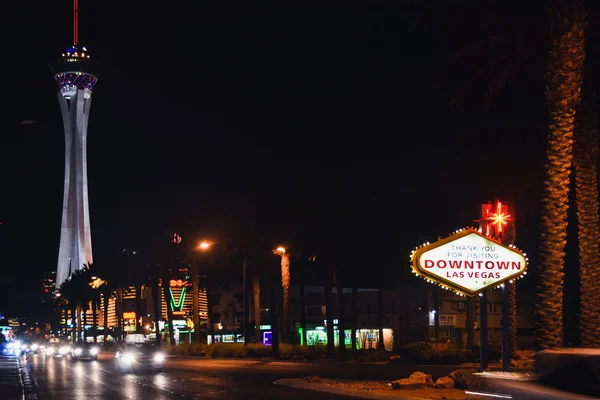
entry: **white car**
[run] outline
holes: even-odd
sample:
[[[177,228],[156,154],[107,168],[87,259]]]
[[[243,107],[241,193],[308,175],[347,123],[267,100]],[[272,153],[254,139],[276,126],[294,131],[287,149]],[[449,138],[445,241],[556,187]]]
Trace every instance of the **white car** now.
[[[66,344],[58,344],[54,343],[46,347],[44,353],[46,359],[50,357],[57,358],[65,358],[71,354],[71,346]]]
[[[147,371],[162,372],[165,356],[151,343],[127,343],[122,346],[116,354],[116,367],[118,372],[128,372]]]

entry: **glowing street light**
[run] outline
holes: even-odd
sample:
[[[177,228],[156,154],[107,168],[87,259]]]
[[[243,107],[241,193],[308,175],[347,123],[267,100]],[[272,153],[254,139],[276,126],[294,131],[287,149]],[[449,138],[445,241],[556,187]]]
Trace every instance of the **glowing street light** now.
[[[204,241],[200,243],[199,242],[198,249],[202,250],[206,250],[210,249],[211,245],[211,243]]]
[[[281,247],[277,247],[277,248],[274,252],[275,254],[282,255],[286,253],[286,249],[285,248],[280,246]]]

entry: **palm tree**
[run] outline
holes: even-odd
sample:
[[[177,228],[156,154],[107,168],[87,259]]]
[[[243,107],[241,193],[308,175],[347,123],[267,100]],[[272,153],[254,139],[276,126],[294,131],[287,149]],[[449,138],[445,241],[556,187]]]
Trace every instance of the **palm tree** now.
[[[383,289],[380,285],[377,292],[377,296],[378,326],[378,339],[377,346],[378,350],[385,350],[383,336],[383,316],[384,312],[383,307]]]
[[[471,19],[461,20],[462,26],[468,27],[471,37],[476,37],[479,42],[458,51],[454,59],[461,65],[469,65],[473,70],[461,72],[467,77],[466,90],[454,97],[452,103],[460,106],[478,82],[486,82],[484,103],[487,108],[504,88],[519,74],[531,77],[540,76],[538,64],[545,61],[546,102],[549,113],[549,129],[544,193],[541,210],[542,218],[540,252],[541,271],[536,304],[536,340],[538,349],[562,347],[563,335],[563,317],[562,312],[564,264],[568,202],[574,132],[574,118],[580,103],[585,54],[585,34],[588,10],[583,0],[558,0],[550,2],[547,21],[542,21],[533,15],[522,18],[499,18],[494,8],[472,9]],[[546,47],[548,42],[547,60],[539,56]],[[542,25],[550,23],[549,35]],[[591,180],[585,185],[596,185]],[[585,179],[591,179],[588,173]],[[476,61],[485,59],[484,63]]]
[[[255,342],[260,344],[261,340],[261,331],[260,326],[261,322],[260,307],[260,277],[258,269],[255,266],[252,270],[252,275],[253,297],[254,314],[255,330]]]
[[[333,314],[332,311],[333,306],[332,295],[332,270],[328,268],[324,268],[325,276],[324,294],[326,305],[326,310],[327,334],[327,345],[326,352],[327,358],[333,358],[335,353],[334,340]]]
[[[340,271],[334,267],[333,272],[334,285],[336,289],[336,301],[338,324],[339,347],[338,351],[341,358],[345,356],[346,351],[345,342],[345,334],[344,313],[343,286],[340,275]]]
[[[586,62],[584,74],[582,101],[577,113],[575,121],[575,141],[574,158],[575,192],[578,226],[579,260],[580,274],[581,302],[582,306],[580,310],[580,324],[581,346],[586,347],[600,347],[600,238],[597,169],[599,156],[597,98],[592,78],[593,68],[591,62]]]
[[[511,358],[514,358],[518,349],[517,332],[517,315],[516,280],[512,282],[508,281],[504,283],[506,284],[509,306],[509,346]],[[516,241],[516,221],[512,221],[507,227],[506,238],[506,243],[515,245]],[[515,215],[514,205],[512,208],[512,214]]]
[[[551,36],[546,78],[546,100],[549,117],[548,147],[546,152],[547,160],[545,166],[546,174],[541,211],[540,275],[535,306],[536,316],[536,345],[537,349],[561,348],[563,343],[563,287],[565,248],[567,236],[567,216],[569,204],[568,196],[573,148],[574,118],[580,102],[585,56],[585,34],[588,10],[582,1],[555,1],[549,11],[549,19],[551,30]]]
[[[281,256],[281,272],[282,278],[283,300],[283,343],[290,343],[291,324],[290,321],[290,254],[282,247],[278,247],[273,253]]]
[[[358,308],[358,288],[356,282],[352,285],[352,300],[351,311],[352,315],[351,344],[352,350],[355,354],[357,351],[357,341],[356,334],[357,336]],[[356,276],[354,279],[356,280]]]

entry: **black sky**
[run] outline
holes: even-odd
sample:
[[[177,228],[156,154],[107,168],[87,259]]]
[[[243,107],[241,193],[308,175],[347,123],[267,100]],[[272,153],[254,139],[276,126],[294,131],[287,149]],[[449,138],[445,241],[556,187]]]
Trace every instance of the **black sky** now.
[[[80,41],[106,69],[94,91],[88,138],[88,170],[94,261],[109,260],[117,248],[154,244],[168,232],[224,232],[264,237],[268,241],[302,247],[314,236],[331,237],[338,251],[356,255],[354,263],[370,270],[380,268],[392,283],[406,278],[408,254],[415,245],[474,223],[478,205],[497,197],[516,203],[518,244],[535,259],[546,131],[543,86],[516,80],[487,113],[482,110],[477,94],[461,111],[447,106],[454,82],[445,81],[449,54],[463,42],[451,34],[444,8],[428,12],[411,1],[392,3],[259,4],[244,2],[178,5],[80,0]],[[46,65],[71,44],[71,1],[35,2],[17,5],[3,32],[5,37],[4,92],[10,94],[4,109],[0,140],[3,190],[0,201],[0,245],[3,276],[0,280],[0,311],[7,313],[34,313],[41,275],[56,268],[59,241],[64,159],[62,123],[56,96],[57,87]],[[20,120],[37,120],[36,125],[19,125]]]

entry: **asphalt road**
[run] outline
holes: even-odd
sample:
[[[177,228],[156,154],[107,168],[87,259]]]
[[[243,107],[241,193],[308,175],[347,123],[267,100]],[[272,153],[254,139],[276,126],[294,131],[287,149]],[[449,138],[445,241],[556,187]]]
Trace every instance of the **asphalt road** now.
[[[156,400],[179,399],[342,399],[347,397],[338,397],[328,394],[274,385],[273,382],[279,377],[289,376],[290,372],[297,368],[292,365],[281,366],[276,362],[271,363],[256,361],[262,365],[257,365],[248,360],[227,360],[168,358],[163,373],[118,373],[115,368],[114,354],[103,353],[98,361],[72,361],[68,359],[45,359],[42,354],[31,355],[28,360],[32,378],[37,387],[40,399],[59,399],[63,400],[80,399],[108,399],[112,400],[127,399],[152,399]],[[306,372],[296,371],[294,376],[305,376]]]

